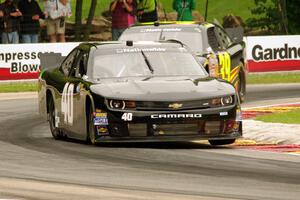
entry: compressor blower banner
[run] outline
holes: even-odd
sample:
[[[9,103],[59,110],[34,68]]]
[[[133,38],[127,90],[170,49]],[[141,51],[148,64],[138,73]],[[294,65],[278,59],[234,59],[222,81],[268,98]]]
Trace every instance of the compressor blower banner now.
[[[0,80],[9,80],[32,79],[37,79],[40,71],[40,60],[39,58],[41,53],[49,53],[51,52],[56,53],[60,53],[64,56],[67,56],[71,50],[80,43],[39,43],[37,44],[4,44],[0,45]]]
[[[294,36],[263,36],[247,37],[243,40],[246,41],[246,55],[248,64],[248,68],[249,72],[260,72],[281,71],[300,70],[300,38],[299,34]]]

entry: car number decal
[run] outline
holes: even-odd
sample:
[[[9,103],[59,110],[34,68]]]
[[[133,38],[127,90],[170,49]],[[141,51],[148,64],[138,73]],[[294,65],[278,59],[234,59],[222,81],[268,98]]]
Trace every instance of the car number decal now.
[[[231,73],[231,59],[229,53],[225,52],[222,53],[218,55],[219,59],[219,63],[220,69],[221,78],[225,80],[230,81]]]
[[[121,118],[122,119],[125,121],[132,121],[133,115],[132,113],[124,113]]]
[[[74,84],[70,83],[66,83],[63,90],[62,97],[61,106],[61,110],[64,115],[64,123],[72,125],[73,123],[73,98]]]

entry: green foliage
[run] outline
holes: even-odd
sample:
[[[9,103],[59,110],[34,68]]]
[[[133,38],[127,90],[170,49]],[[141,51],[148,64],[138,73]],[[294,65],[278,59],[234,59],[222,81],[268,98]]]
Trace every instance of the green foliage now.
[[[249,18],[246,22],[247,26],[252,29],[257,29],[268,30],[270,34],[285,34],[287,30],[285,29],[287,25],[288,33],[293,34],[300,34],[300,5],[299,0],[254,0],[255,7],[251,9],[251,13],[256,17]],[[284,5],[286,5],[286,10],[284,6]]]
[[[250,18],[246,20],[246,23],[249,28],[256,29],[266,29],[272,33],[274,34],[276,33],[280,33],[281,31],[281,25],[280,27],[281,20],[281,16],[279,12],[278,4],[278,0],[254,0],[255,4],[255,7],[251,9],[251,12],[255,17]]]
[[[288,21],[289,33],[292,34],[300,34],[300,4],[299,0],[287,0],[287,15]]]

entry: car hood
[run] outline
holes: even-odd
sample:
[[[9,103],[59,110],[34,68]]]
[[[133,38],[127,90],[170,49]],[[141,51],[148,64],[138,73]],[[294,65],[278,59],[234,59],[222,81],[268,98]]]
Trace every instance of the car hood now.
[[[108,79],[104,80],[99,83],[92,85],[90,88],[93,93],[100,95],[106,98],[113,99],[135,100],[138,101],[180,101],[189,100],[206,99],[220,96],[231,95],[235,94],[235,88],[230,84],[225,82],[210,78],[198,78],[198,79],[187,77],[154,77],[150,78],[136,79]]]

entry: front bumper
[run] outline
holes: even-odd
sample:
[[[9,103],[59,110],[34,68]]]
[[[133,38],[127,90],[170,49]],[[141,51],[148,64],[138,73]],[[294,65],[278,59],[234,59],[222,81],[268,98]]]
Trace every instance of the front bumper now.
[[[136,141],[181,141],[204,140],[234,139],[242,136],[242,122],[237,114],[237,107],[230,107],[230,108],[206,110],[206,111],[200,110],[185,112],[124,112],[111,112],[104,114],[100,112],[99,116],[107,116],[107,120],[99,120],[102,121],[107,121],[107,124],[95,124],[96,132],[96,142],[109,141]]]
[[[116,137],[106,136],[98,137],[96,140],[97,143],[108,142],[187,142],[201,140],[219,140],[236,139],[241,137],[242,136],[240,132],[235,132],[227,135],[211,136],[192,135],[188,136],[189,135],[183,136],[185,135],[179,136],[157,136],[137,137],[129,136],[127,137]]]

